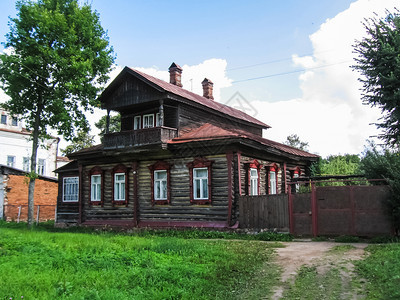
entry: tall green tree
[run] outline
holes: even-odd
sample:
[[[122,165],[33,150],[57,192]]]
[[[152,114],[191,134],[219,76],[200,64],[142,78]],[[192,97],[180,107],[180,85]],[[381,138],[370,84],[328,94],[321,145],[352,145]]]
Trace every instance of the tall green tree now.
[[[290,146],[301,150],[308,151],[308,142],[301,141],[298,135],[296,134],[292,134],[290,135],[289,135],[284,143],[285,144]]]
[[[100,25],[99,16],[87,3],[80,5],[77,0],[45,0],[27,1],[17,1],[16,6],[18,13],[16,18],[10,18],[9,25],[10,30],[6,37],[5,46],[11,53],[0,55],[0,80],[5,93],[11,98],[2,106],[13,114],[22,116],[28,129],[32,131],[32,142],[31,170],[36,170],[36,161],[37,151],[40,139],[48,136],[49,129],[53,129],[68,140],[72,139],[76,130],[88,131],[89,127],[84,112],[91,111],[93,106],[98,106],[97,99],[98,94],[108,78],[108,74],[115,58],[106,33]],[[33,225],[35,174],[31,174],[29,183],[28,210],[28,226]]]
[[[362,98],[363,102],[369,105],[378,107],[382,110],[383,116],[376,125],[384,132],[379,136],[384,142],[393,146],[398,145],[400,141],[400,40],[400,13],[398,9],[393,13],[387,12],[386,18],[371,18],[365,20],[364,25],[367,36],[361,40],[356,42],[354,49],[358,56],[355,60],[356,62],[352,69],[359,71],[362,76],[360,80],[363,84],[363,94]]]
[[[90,147],[94,145],[94,136],[93,136],[89,134],[84,131],[79,131],[76,136],[72,139],[70,144],[63,149],[61,149],[62,154],[64,155],[68,155],[79,150]]]

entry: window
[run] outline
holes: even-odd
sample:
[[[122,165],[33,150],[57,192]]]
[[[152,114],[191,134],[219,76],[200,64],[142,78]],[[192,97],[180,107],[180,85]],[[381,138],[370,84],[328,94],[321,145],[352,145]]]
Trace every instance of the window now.
[[[114,176],[114,201],[125,201],[125,173],[115,173]]]
[[[99,167],[97,166],[92,168],[89,172],[90,188],[90,196],[89,194],[90,203],[88,204],[95,205],[103,205],[103,170]]]
[[[150,128],[154,127],[154,114],[148,114],[143,116],[143,128]]]
[[[276,172],[274,171],[270,171],[270,194],[275,194],[277,193],[276,188]]]
[[[277,194],[278,192],[278,184],[277,175],[279,171],[279,168],[277,164],[272,164],[274,165],[269,166],[269,171],[268,175],[269,179],[269,194]]]
[[[91,201],[101,201],[101,175],[91,175]]]
[[[196,158],[193,162],[186,164],[189,168],[190,180],[190,191],[191,203],[196,204],[211,204],[211,166],[213,162],[208,160],[204,158]]]
[[[206,199],[208,199],[208,168],[194,168],[193,171],[193,188],[194,190],[193,195],[195,200]]]
[[[45,159],[38,159],[37,173],[40,175],[45,175]]]
[[[79,177],[64,177],[63,180],[63,194],[62,198],[63,202],[77,202],[79,199]]]
[[[258,170],[255,168],[251,168],[250,171],[250,195],[258,195]]]
[[[170,204],[170,171],[171,165],[168,163],[163,161],[159,161],[154,164],[148,167],[151,173],[152,181],[152,204],[162,205],[163,204]]]
[[[7,115],[1,115],[1,124],[7,125]]]
[[[17,117],[12,117],[12,126],[18,126],[18,121]]]
[[[113,205],[128,205],[128,168],[124,165],[121,164],[117,166],[112,170],[112,179],[113,193],[112,191],[113,199]]]
[[[162,126],[161,121],[161,114],[160,113],[156,113],[156,127],[158,127]]]
[[[23,157],[23,170],[29,172],[30,170],[30,161],[29,157]]]
[[[9,156],[11,155],[7,156],[7,166],[11,167],[15,167],[15,156]]]
[[[134,119],[134,130],[141,129],[141,116],[135,116]]]

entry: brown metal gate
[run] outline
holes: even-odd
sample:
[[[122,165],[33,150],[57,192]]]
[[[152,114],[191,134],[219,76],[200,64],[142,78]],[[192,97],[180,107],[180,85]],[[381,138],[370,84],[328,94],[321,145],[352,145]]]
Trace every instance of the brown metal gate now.
[[[291,189],[289,189],[289,210],[290,232],[295,235],[346,235],[369,236],[384,234],[392,234],[392,228],[389,216],[388,216],[385,203],[390,195],[389,187],[385,185],[371,186],[316,186],[315,182],[309,183],[311,192],[307,193],[291,193]]]

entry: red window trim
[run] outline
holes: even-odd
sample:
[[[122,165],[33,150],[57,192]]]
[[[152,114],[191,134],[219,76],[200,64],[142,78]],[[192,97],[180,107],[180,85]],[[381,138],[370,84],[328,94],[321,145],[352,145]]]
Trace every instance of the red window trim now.
[[[171,195],[170,190],[171,192],[170,183],[170,173],[171,165],[168,163],[164,161],[158,161],[152,165],[148,167],[151,173],[151,193],[152,205],[166,205],[170,204],[171,200]],[[154,196],[154,171],[156,171],[157,170],[163,170],[167,171],[167,199],[165,200],[156,200]]]
[[[260,171],[262,167],[262,164],[259,163],[258,160],[254,159],[253,161],[245,163],[246,168],[247,172],[247,195],[250,195],[251,193],[251,170],[252,168],[257,169],[258,180],[257,181],[257,195],[260,195]]]
[[[294,178],[294,174],[298,174],[300,178],[301,172],[301,168],[297,166],[298,167],[295,167],[292,171],[292,178]]]
[[[89,204],[92,205],[101,205],[102,208],[104,204],[104,171],[98,166],[94,166],[89,172]],[[91,197],[92,183],[92,175],[100,175],[101,177],[101,197],[100,201],[92,201]]]
[[[128,206],[129,198],[128,200],[129,192],[129,183],[128,174],[129,168],[122,164],[118,165],[112,169],[111,175],[112,183],[112,202],[113,206],[116,205],[124,205]],[[125,200],[122,201],[118,200],[114,200],[114,191],[115,185],[114,187],[115,179],[115,174],[118,173],[125,173]]]
[[[209,160],[205,158],[194,158],[196,159],[192,162],[188,163],[187,165],[189,169],[189,174],[190,196],[190,201],[192,204],[205,205],[211,205],[212,201],[211,192],[212,185],[211,184],[212,180],[211,171],[211,167],[214,161]],[[193,184],[193,169],[195,169],[196,168],[207,168],[208,170],[208,199],[194,199]]]
[[[270,171],[275,172],[275,173],[276,179],[275,177],[276,185],[276,194],[278,194],[278,185],[279,187],[278,180],[278,173],[280,169],[276,163],[274,163],[268,166],[267,165],[268,171],[268,194],[271,194],[271,190]]]

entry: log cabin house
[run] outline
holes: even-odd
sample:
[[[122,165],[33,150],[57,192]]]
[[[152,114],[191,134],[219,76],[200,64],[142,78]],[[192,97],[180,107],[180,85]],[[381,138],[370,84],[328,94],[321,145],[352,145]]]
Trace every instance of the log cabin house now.
[[[74,161],[58,169],[59,179],[57,222],[62,223],[74,222],[85,225],[100,225],[154,227],[201,227],[220,228],[237,226],[240,195],[257,195],[285,193],[288,181],[293,177],[308,175],[309,166],[318,156],[263,138],[262,131],[270,126],[241,111],[213,100],[213,83],[206,78],[203,82],[203,97],[182,88],[181,79],[182,69],[174,63],[170,67],[170,84],[164,81],[130,68],[125,67],[112,83],[101,93],[100,100],[107,112],[116,111],[121,114],[121,132],[106,133],[102,144],[73,153],[68,157]]]

